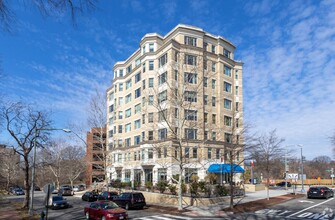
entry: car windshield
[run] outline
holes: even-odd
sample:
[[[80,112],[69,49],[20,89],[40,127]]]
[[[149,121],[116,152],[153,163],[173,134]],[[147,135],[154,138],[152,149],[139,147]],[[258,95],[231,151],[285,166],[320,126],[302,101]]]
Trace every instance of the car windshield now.
[[[106,209],[104,210],[108,209],[112,209],[120,207],[116,204],[112,202],[108,203],[105,203],[101,204],[102,209]]]
[[[57,197],[53,197],[53,201],[60,201],[64,199],[60,196],[55,196]]]

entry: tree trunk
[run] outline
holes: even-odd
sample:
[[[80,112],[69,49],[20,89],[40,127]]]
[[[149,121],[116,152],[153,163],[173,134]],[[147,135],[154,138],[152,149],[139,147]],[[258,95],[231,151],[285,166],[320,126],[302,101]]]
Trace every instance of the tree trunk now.
[[[267,181],[266,185],[267,191],[267,200],[269,200],[269,177],[267,177]]]
[[[178,210],[182,210],[183,209],[182,202],[182,169],[180,169],[180,173],[178,183]]]
[[[229,182],[230,190],[230,208],[233,208],[234,203],[233,199],[234,197],[233,193],[234,191],[232,177],[233,177],[232,166],[231,164],[231,170],[229,174],[230,178],[230,184]]]
[[[25,154],[24,157],[25,166],[24,170],[25,174],[25,188],[26,194],[25,192],[25,197],[22,208],[27,208],[29,207],[30,195],[30,185],[29,176],[30,178],[29,171],[29,163],[28,159],[29,155],[27,154]]]

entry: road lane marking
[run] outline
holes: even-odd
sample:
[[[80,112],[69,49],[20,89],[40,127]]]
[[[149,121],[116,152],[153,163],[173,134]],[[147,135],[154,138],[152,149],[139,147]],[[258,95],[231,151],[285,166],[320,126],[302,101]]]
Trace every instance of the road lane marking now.
[[[287,217],[291,217],[298,214],[310,209],[323,204],[328,202],[334,199],[335,198],[330,198],[332,199],[329,199],[321,203],[319,203],[315,205],[309,207],[297,212],[290,215]]]
[[[313,201],[299,200],[300,203],[315,203]]]

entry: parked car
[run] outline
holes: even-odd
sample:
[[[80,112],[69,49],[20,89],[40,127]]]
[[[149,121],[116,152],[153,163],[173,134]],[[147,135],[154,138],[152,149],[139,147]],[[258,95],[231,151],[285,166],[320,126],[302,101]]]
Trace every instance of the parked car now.
[[[112,200],[116,197],[118,197],[118,193],[116,192],[112,192],[104,191],[103,193],[102,191],[98,197],[98,200],[107,200],[114,201]]]
[[[146,204],[145,198],[142,193],[138,192],[123,192],[125,193],[121,193],[118,197],[113,198],[113,201],[121,207],[123,207],[127,210],[131,208],[136,208],[143,209],[143,207],[147,205]]]
[[[84,186],[86,185],[80,184],[75,186],[74,185],[73,189],[75,192],[82,191],[84,191],[86,187]]]
[[[85,192],[82,196],[82,200],[90,202],[95,201],[98,199],[99,194],[97,192],[89,191],[87,192]]]
[[[285,181],[281,182],[280,182],[276,184],[276,186],[283,187],[285,187]],[[287,182],[287,187],[291,187],[291,183],[289,182]]]
[[[63,187],[60,189],[60,193],[58,194],[61,194],[63,196],[73,196],[74,194],[74,190],[73,192],[72,188],[68,187]]]
[[[69,207],[69,204],[66,199],[62,196],[52,196],[52,201],[50,205],[48,206],[52,209],[56,209],[67,208]]]
[[[86,219],[116,220],[126,220],[128,219],[128,215],[126,211],[113,202],[109,201],[95,201],[97,202],[93,202],[85,207],[84,210],[85,215]]]
[[[334,197],[334,193],[333,190],[327,187],[323,186],[311,186],[307,192],[307,198],[323,198],[327,199],[331,197]]]
[[[25,195],[25,193],[23,189],[21,188],[14,188],[16,189],[12,189],[14,190],[12,191],[14,195]]]

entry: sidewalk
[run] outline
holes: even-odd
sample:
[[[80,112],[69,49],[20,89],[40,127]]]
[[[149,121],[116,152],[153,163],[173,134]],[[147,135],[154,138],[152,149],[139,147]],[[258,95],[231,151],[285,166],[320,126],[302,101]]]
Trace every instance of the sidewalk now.
[[[19,214],[7,199],[0,198],[0,220],[10,219],[11,220],[22,220],[22,218]]]

